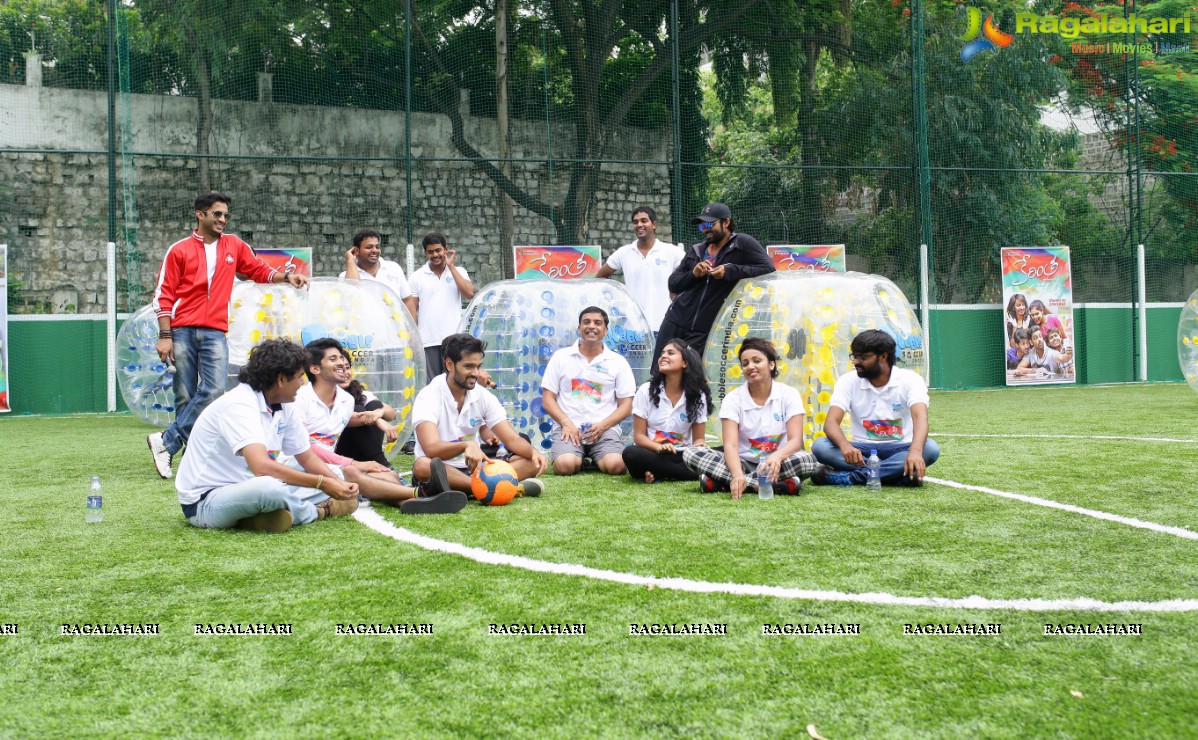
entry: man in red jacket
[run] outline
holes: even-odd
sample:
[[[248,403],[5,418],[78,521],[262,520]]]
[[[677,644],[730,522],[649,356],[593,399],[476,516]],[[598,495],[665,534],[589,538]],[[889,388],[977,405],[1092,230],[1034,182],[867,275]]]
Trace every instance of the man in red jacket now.
[[[228,328],[228,306],[235,276],[241,273],[260,283],[288,283],[296,288],[303,288],[309,280],[303,275],[285,273],[262,262],[245,241],[223,231],[230,218],[231,198],[220,193],[210,192],[197,197],[194,205],[197,227],[190,236],[172,244],[164,257],[155,292],[160,332],[156,348],[161,360],[175,367],[174,384],[176,419],[165,431],[150,434],[147,439],[157,473],[163,478],[172,477],[171,458],[185,446],[195,423],[203,409],[223,392],[226,383],[228,354],[226,335]]]

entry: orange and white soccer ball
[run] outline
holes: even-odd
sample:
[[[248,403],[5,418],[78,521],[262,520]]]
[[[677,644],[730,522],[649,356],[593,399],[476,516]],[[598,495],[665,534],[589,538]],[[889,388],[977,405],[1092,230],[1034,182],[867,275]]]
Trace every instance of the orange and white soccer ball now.
[[[476,467],[471,482],[471,492],[475,499],[485,505],[498,506],[505,505],[517,496],[519,483],[515,469],[509,463],[501,461],[485,461]]]

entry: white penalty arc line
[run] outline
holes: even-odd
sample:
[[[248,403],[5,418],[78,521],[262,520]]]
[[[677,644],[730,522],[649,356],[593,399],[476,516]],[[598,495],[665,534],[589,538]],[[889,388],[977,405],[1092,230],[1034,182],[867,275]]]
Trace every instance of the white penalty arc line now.
[[[1198,612],[1198,599],[1179,599],[1153,602],[1133,601],[1108,602],[1085,598],[1047,600],[1043,599],[992,599],[979,596],[956,598],[903,596],[884,593],[852,593],[751,584],[721,583],[631,574],[574,564],[558,563],[499,553],[425,536],[394,525],[369,508],[360,508],[354,515],[355,519],[379,534],[428,550],[456,555],[484,564],[507,566],[535,572],[581,577],[623,584],[697,593],[709,593],[891,606],[902,606],[984,610],[1126,612]]]

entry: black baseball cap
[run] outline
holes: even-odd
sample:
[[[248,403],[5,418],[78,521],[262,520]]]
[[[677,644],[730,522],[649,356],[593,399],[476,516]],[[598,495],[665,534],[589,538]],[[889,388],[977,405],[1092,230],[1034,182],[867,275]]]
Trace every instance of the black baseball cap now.
[[[732,217],[730,210],[724,203],[709,203],[703,210],[701,214],[691,219],[691,224],[709,223],[725,219],[731,219]]]

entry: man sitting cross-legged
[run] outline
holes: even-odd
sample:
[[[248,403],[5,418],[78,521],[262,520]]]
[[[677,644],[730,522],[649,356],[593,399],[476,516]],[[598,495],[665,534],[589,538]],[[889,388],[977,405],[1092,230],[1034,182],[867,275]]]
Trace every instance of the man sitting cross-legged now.
[[[416,436],[414,476],[417,480],[435,482],[443,460],[449,488],[469,491],[471,474],[480,463],[487,459],[481,450],[478,437],[480,428],[486,425],[511,454],[507,461],[513,466],[520,481],[519,496],[539,496],[543,490],[543,483],[533,476],[543,473],[549,463],[511,425],[502,406],[491,392],[479,386],[478,379],[485,352],[485,343],[469,334],[460,333],[447,336],[442,342],[441,351],[446,372],[433,378],[417,396],[413,405],[413,420]]]
[[[307,354],[302,347],[286,339],[267,340],[254,349],[239,374],[240,384],[205,408],[194,426],[175,483],[182,512],[192,526],[206,528],[233,528],[281,532],[296,524],[306,524],[328,517],[352,513],[357,509],[358,483],[344,480],[312,451],[299,412],[293,402],[304,381]],[[292,456],[296,467],[281,464],[275,460],[281,453]]]
[[[376,461],[357,461],[334,453],[339,436],[355,417],[353,397],[339,386],[348,379],[348,362],[345,358],[341,344],[333,338],[321,338],[308,343],[306,349],[308,353],[306,373],[310,382],[298,391],[296,401],[312,444],[313,451],[325,462],[341,466],[346,479],[355,481],[366,498],[397,506],[406,514],[429,513],[456,513],[467,504],[466,494],[441,488],[423,490],[426,496],[418,497],[415,490],[402,484],[394,471]]]
[[[572,475],[582,470],[585,456],[589,456],[600,471],[612,475],[623,475],[626,469],[622,456],[624,442],[618,425],[630,415],[637,386],[630,366],[624,358],[606,347],[604,342],[609,326],[608,314],[599,307],[589,306],[580,311],[577,343],[555,351],[547,364],[542,379],[542,402],[544,410],[557,424],[552,439],[553,468],[556,475]]]
[[[939,446],[929,437],[928,413],[929,395],[924,378],[914,371],[896,367],[896,341],[882,330],[864,330],[851,340],[850,349],[855,372],[843,373],[834,386],[824,427],[825,437],[815,440],[811,451],[822,465],[812,476],[812,482],[818,485],[850,486],[866,483],[866,457],[873,449],[879,454],[881,483],[885,485],[921,486],[928,467],[939,458]],[[840,426],[846,413],[851,414],[853,441],[848,441]]]

